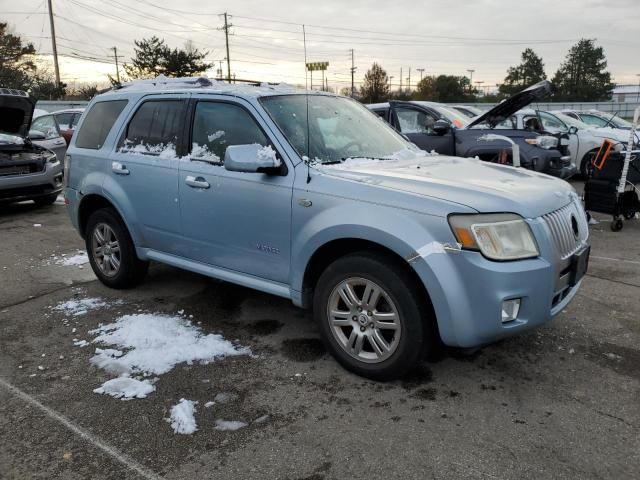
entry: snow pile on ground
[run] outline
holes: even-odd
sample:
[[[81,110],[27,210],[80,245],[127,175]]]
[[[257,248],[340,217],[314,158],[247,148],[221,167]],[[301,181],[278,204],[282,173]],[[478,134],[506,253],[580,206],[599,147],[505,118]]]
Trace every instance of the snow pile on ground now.
[[[89,262],[89,259],[87,253],[81,251],[77,254],[72,256],[62,258],[56,261],[56,264],[66,266],[74,266],[83,265]]]
[[[100,387],[93,390],[94,393],[110,395],[115,398],[129,399],[136,398],[145,398],[157,388],[148,380],[139,380],[125,376],[121,376],[110,380],[106,382]]]
[[[230,421],[218,419],[215,423],[215,429],[222,431],[234,431],[247,426],[247,423],[239,421]]]
[[[175,433],[180,434],[192,434],[197,430],[197,426],[194,414],[196,410],[195,406],[197,402],[182,398],[179,402],[171,408],[169,421]]]
[[[88,333],[97,335],[93,342],[125,349],[126,353],[115,350],[97,350],[91,362],[108,371],[117,372],[127,371],[132,374],[151,375],[160,375],[168,372],[174,368],[176,364],[184,362],[190,365],[194,362],[209,363],[224,356],[244,355],[252,353],[248,348],[238,347],[217,334],[203,335],[200,329],[185,318],[161,314],[136,314],[119,317],[115,323],[102,326]]]
[[[86,314],[90,311],[100,308],[106,307],[107,303],[103,299],[95,297],[90,298],[74,299],[59,303],[59,304],[51,308],[56,311],[62,312],[68,315],[78,316]]]
[[[217,334],[203,334],[200,328],[187,319],[180,316],[141,313],[121,316],[114,323],[103,325],[89,333],[97,336],[92,342],[115,348],[96,348],[95,355],[89,360],[92,364],[119,377],[104,384],[95,393],[108,393],[117,398],[129,398],[122,389],[119,397],[115,393],[116,387],[129,388],[132,380],[141,381],[143,377],[167,373],[180,363],[192,364],[194,362],[209,363],[226,356],[245,355],[251,354],[250,349],[234,345]],[[109,392],[103,391],[111,381]],[[127,379],[121,383],[114,380]]]

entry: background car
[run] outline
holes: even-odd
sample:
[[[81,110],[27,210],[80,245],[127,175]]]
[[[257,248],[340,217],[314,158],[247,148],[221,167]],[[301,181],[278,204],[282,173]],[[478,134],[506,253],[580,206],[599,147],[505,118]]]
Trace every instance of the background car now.
[[[605,127],[628,130],[631,128],[631,123],[626,120],[619,117],[615,114],[604,112],[596,110],[582,111],[566,110],[566,109],[561,112],[568,116],[579,120],[593,127]]]
[[[48,114],[40,116],[33,121],[29,133],[29,139],[35,144],[48,149],[56,153],[59,161],[63,163],[67,148],[67,143],[61,133],[56,120],[54,114]]]
[[[623,130],[608,128],[596,128],[558,111],[550,112],[527,109],[517,112],[502,124],[505,128],[532,129],[542,133],[560,134],[567,135],[569,139],[569,151],[572,163],[583,176],[587,176],[590,158],[596,153],[605,139],[624,144],[628,142],[629,132]]]

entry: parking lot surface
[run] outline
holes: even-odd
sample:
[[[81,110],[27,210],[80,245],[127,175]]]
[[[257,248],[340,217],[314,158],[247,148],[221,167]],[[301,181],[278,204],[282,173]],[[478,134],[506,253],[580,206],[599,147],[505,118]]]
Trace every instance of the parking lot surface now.
[[[602,222],[591,226],[592,255],[589,272],[576,299],[554,321],[541,329],[491,345],[469,356],[448,350],[436,361],[424,362],[412,376],[396,382],[376,383],[347,373],[325,352],[310,315],[282,299],[160,265],[152,265],[147,281],[135,290],[113,291],[100,284],[79,255],[84,244],[72,228],[61,202],[47,208],[26,203],[1,207],[0,225],[0,479],[56,478],[67,479],[165,478],[170,479],[443,479],[564,479],[640,479],[640,220],[627,222],[622,232],[611,233],[607,217],[595,214]],[[89,361],[96,354],[95,329],[126,315],[164,314],[190,321],[203,335],[215,333],[252,353],[223,357],[209,363],[183,362],[150,380],[156,389],[145,397],[125,401],[92,392],[115,375]],[[171,408],[184,398],[195,402],[197,431],[189,435],[175,433],[169,421]],[[68,300],[99,299],[87,312],[60,307]],[[221,429],[221,421],[234,423],[237,429]]]

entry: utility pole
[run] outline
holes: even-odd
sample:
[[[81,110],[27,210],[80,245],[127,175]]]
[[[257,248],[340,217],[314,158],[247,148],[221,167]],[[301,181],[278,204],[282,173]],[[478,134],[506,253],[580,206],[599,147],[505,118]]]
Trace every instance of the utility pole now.
[[[351,55],[351,59],[352,63],[351,70],[351,97],[354,97],[355,95],[354,75],[355,73],[356,68],[354,62],[354,49],[350,49]]]
[[[403,71],[401,66],[400,75],[400,80],[399,91],[402,92],[402,87]]]
[[[56,82],[56,86],[59,88],[61,84],[60,80],[60,76],[58,60],[58,55],[57,50],[55,29],[53,12],[52,7],[52,0],[48,0],[48,5],[50,24],[53,58],[54,56],[54,67]]]
[[[468,69],[467,71],[470,75],[470,92],[472,91],[473,87],[473,73],[476,71],[473,69]]]
[[[117,51],[117,47],[113,46],[112,49],[114,51],[114,55],[116,68],[116,78],[119,85],[120,83],[119,67]]]
[[[423,68],[419,68],[416,70],[420,72],[420,82],[422,81],[423,77],[423,72],[426,70]]]
[[[408,89],[410,92],[411,88],[411,67],[409,67],[408,82]]]
[[[228,24],[228,16],[226,11],[224,14],[224,26],[223,28],[225,33],[226,49],[227,71],[227,79],[228,83],[231,83],[230,57],[229,48],[229,29],[232,25]]]

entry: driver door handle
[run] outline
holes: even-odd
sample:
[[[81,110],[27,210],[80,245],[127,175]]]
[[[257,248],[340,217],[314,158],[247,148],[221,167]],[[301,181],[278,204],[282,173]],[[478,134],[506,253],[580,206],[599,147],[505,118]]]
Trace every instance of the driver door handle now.
[[[129,170],[122,163],[118,162],[112,162],[112,171],[117,174],[122,175],[129,175]]]
[[[210,184],[202,177],[200,176],[196,177],[192,176],[186,176],[185,181],[185,183],[189,186],[193,188],[207,189],[210,188]]]

